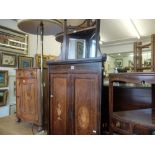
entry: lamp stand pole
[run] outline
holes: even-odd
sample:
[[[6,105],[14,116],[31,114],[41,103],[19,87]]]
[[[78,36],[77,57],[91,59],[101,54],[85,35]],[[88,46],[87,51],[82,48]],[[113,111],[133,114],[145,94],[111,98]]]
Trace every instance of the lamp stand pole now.
[[[40,77],[41,81],[40,84],[40,88],[41,96],[40,97],[41,101],[40,99],[41,105],[41,113],[40,115],[42,122],[41,121],[42,126],[37,130],[41,131],[42,130],[43,122],[43,102],[44,104],[43,99],[44,95],[43,94],[44,81],[43,76],[43,42],[44,30],[44,26],[42,20],[40,24],[40,28],[41,42],[41,66]]]

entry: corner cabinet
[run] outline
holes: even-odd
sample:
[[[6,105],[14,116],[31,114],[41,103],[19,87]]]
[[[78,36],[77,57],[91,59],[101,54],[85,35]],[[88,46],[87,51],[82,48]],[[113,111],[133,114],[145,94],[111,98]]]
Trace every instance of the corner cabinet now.
[[[29,68],[31,69],[25,68],[27,69],[17,69],[16,72],[16,113],[17,119],[18,121],[22,120],[33,123],[39,127],[40,128],[37,128],[41,130],[43,125],[43,119],[42,112],[43,106],[41,103],[40,83],[40,69],[36,68]],[[44,77],[46,77],[45,75],[47,74],[47,70],[48,69],[44,70]],[[44,104],[46,104],[46,101],[44,101]]]
[[[101,119],[102,85],[103,75],[102,77],[103,65],[105,58],[101,57],[101,58],[88,59],[59,61],[48,62],[49,70],[49,91],[50,89],[49,110],[50,119],[49,128],[49,134],[60,135],[74,134],[79,135],[83,135],[100,134],[101,123]]]

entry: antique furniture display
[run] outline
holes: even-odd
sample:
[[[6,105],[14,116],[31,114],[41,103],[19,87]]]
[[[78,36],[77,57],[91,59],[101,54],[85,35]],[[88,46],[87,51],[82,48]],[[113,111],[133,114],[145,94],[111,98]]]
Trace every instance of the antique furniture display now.
[[[114,132],[121,134],[154,134],[155,128],[155,121],[154,123],[155,117],[155,110],[154,112],[155,104],[154,96],[155,90],[155,73],[146,73],[136,72],[134,73],[126,73],[110,74],[109,81],[109,121],[110,127],[109,125],[109,130],[111,134]],[[147,83],[153,84],[151,86],[151,104],[144,106],[140,106],[135,108],[137,109],[127,109],[118,111],[114,110],[114,90],[113,85],[117,82],[122,82],[139,84],[142,83],[142,84]],[[133,93],[129,95],[136,95]],[[123,101],[126,102],[126,100]],[[145,102],[144,100],[143,104]]]
[[[40,69],[36,68],[28,68],[24,69],[17,69],[16,72],[16,108],[17,114],[16,112],[17,120],[17,121],[24,120],[32,123],[38,125],[38,130],[41,130],[43,125],[43,111],[44,107],[41,103],[40,97],[41,99],[40,84]],[[44,91],[47,92],[47,84],[45,83]],[[46,79],[47,70],[44,70],[44,75]],[[44,98],[44,104],[47,104],[47,98]]]
[[[49,105],[50,113],[50,134],[81,134],[100,134],[101,123],[101,119],[102,87],[103,80],[102,77],[102,70],[103,72],[102,65],[105,60],[105,56],[100,58],[89,59],[77,60],[48,62],[49,68],[50,101]]]
[[[60,33],[56,35],[56,40],[64,43],[61,52],[61,60],[49,61],[48,60],[49,79],[49,120],[49,134],[59,135],[63,135],[72,134],[80,135],[101,134],[102,123],[101,120],[101,112],[102,94],[103,74],[103,70],[104,64],[106,57],[101,54],[99,50],[99,27],[100,23],[98,19],[92,22],[93,21],[89,20],[84,21],[82,25],[75,27],[67,26],[67,20],[64,21],[64,32]]]

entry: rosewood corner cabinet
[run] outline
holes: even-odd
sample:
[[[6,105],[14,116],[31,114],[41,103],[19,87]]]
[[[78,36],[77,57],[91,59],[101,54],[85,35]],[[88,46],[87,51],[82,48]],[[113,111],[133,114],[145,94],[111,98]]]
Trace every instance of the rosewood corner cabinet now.
[[[40,69],[36,68],[27,68],[25,69],[17,69],[16,72],[16,113],[17,119],[18,121],[22,120],[36,124],[39,128],[37,128],[41,130],[43,126],[46,128],[46,121],[42,121],[47,119],[44,118],[46,117],[44,113],[44,117],[43,114],[42,116],[43,110],[46,106],[45,105],[47,102],[47,100],[44,96],[44,105],[41,105],[41,101],[40,84]],[[46,79],[45,82],[47,81],[47,69],[44,69],[44,79]],[[46,87],[44,87],[44,93],[45,95],[47,91],[48,92]],[[47,86],[46,82],[45,85],[46,86]]]
[[[83,135],[100,134],[101,122],[101,108],[102,98],[103,68],[103,64],[105,60],[105,56],[100,58],[86,59],[73,60],[55,61],[48,62],[49,70],[49,91],[50,95],[49,104],[49,113],[50,117],[49,128],[49,134],[60,135],[69,135],[74,134],[79,135]]]

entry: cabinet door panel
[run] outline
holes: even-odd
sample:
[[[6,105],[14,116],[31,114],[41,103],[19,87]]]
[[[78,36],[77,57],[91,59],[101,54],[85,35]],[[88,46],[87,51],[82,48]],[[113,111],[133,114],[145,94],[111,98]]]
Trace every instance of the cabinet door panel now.
[[[85,134],[83,135],[90,134],[98,134],[99,130],[97,126],[98,116],[98,106],[99,102],[98,91],[99,91],[98,87],[98,75],[92,74],[74,74],[73,78],[74,84],[74,97],[75,115],[75,134]]]
[[[55,74],[50,76],[51,85],[50,96],[50,133],[56,135],[60,135],[67,134],[67,118],[68,100],[67,96],[68,86],[68,76],[65,74]]]
[[[30,121],[38,121],[38,112],[37,97],[36,86],[37,88],[36,81],[32,79],[21,79],[17,80],[17,87],[20,87],[16,89],[18,90],[17,93],[17,109],[18,107],[17,111],[18,111],[20,116],[22,117],[20,118]],[[18,116],[18,113],[17,114]]]

